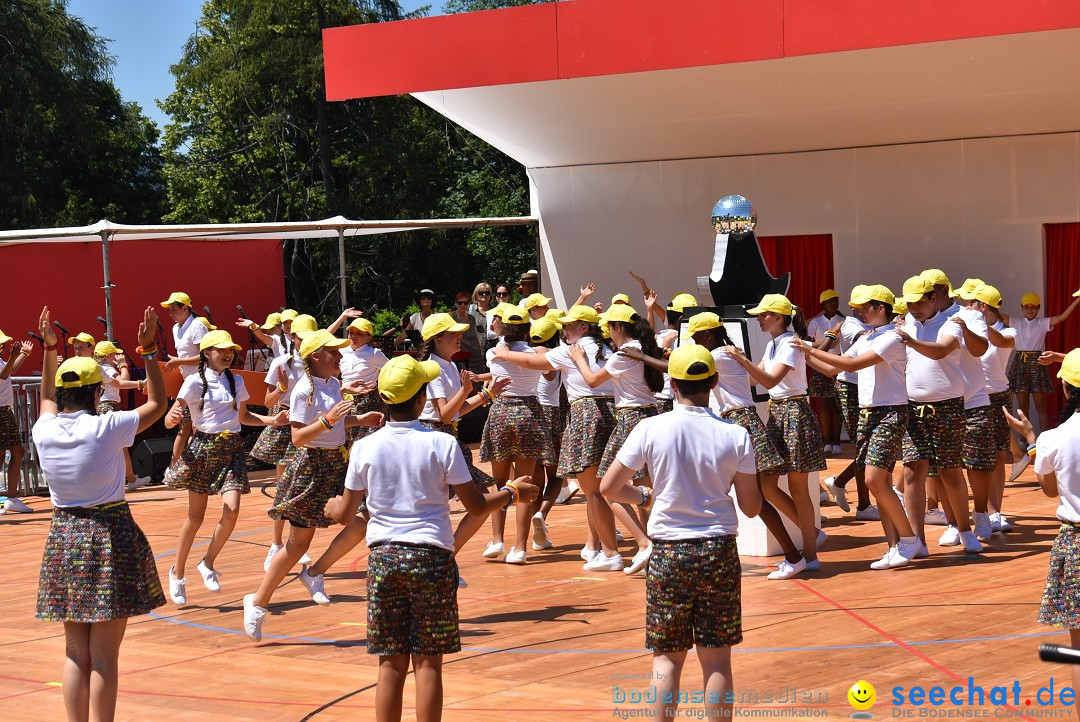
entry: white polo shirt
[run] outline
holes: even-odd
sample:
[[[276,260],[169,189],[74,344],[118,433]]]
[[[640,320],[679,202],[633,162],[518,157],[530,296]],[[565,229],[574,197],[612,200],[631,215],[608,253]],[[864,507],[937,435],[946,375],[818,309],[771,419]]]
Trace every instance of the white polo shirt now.
[[[115,385],[115,381],[119,376],[119,372],[116,367],[111,364],[106,363],[99,364],[101,368],[103,389],[101,401],[119,403],[120,399],[120,391],[119,387]]]
[[[342,357],[340,364],[341,379],[344,384],[365,383],[377,383],[379,371],[389,360],[382,351],[367,344],[357,349],[350,347],[342,348],[341,353]]]
[[[551,371],[542,373],[537,386],[537,394],[540,404],[546,406],[559,407],[561,404],[562,371]],[[549,380],[545,377],[545,373],[553,374],[553,378]]]
[[[771,374],[777,366],[788,366],[790,369],[779,383],[769,390],[770,398],[778,400],[806,394],[808,387],[806,373],[805,357],[791,345],[788,340],[794,336],[793,332],[789,331],[770,340],[763,355],[764,369]]]
[[[987,406],[989,402],[989,397],[986,389],[985,374],[980,356],[971,355],[966,343],[962,335],[961,342],[964,352],[958,355],[959,367],[964,379],[965,409],[971,409]],[[982,313],[969,308],[961,308],[955,315],[963,319],[970,331],[983,338],[987,338],[987,327]]]
[[[675,396],[671,388],[670,377],[666,372],[663,377],[663,388],[653,395],[660,401],[674,400]],[[664,349],[664,343],[667,338],[678,335],[678,331],[674,329],[663,329],[654,337],[659,348]]]
[[[585,397],[614,396],[614,388],[612,382],[606,382],[595,388],[591,388],[584,380],[574,362],[569,355],[567,345],[562,345],[547,352],[546,358],[551,366],[555,369],[564,371],[563,378],[563,383],[567,391],[568,398],[571,402]],[[593,337],[583,337],[577,343],[585,352],[586,359],[591,370],[595,372],[602,368],[611,354],[609,349],[605,346],[600,353],[601,363],[596,362],[597,351],[599,346]]]
[[[472,483],[472,477],[458,443],[451,435],[424,427],[417,421],[399,422],[389,421],[386,425],[353,444],[344,488],[356,491],[367,490],[367,506],[370,516],[365,539],[369,547],[380,542],[401,542],[432,545],[454,551],[454,538],[450,515],[448,486]]]
[[[270,347],[272,355],[276,358],[285,354],[286,352],[284,345],[279,334],[270,334]]]
[[[10,377],[0,379],[0,407],[8,406],[12,406],[14,401],[13,395],[13,391]],[[0,373],[7,366],[6,362],[0,358]]]
[[[306,426],[318,420],[319,416],[325,414],[343,400],[340,381],[335,377],[324,379],[313,377],[314,390],[307,376],[303,374],[292,389],[290,401],[290,422],[299,422]],[[304,446],[314,448],[332,448],[344,446],[346,442],[346,433],[344,419],[339,419],[330,430],[325,430]],[[311,403],[307,404],[310,397]]]
[[[831,318],[826,318],[822,313],[809,320],[807,327],[807,332],[814,342],[821,342],[824,338],[824,334],[829,331],[838,323],[846,323],[846,317],[841,317],[838,313]],[[838,355],[842,353],[843,349],[841,349],[840,344],[834,342],[829,348],[828,352]]]
[[[921,403],[937,402],[964,396],[965,386],[963,376],[960,371],[957,358],[959,353],[966,353],[961,345],[941,361],[932,359],[907,346],[907,391],[909,400]],[[913,320],[909,321],[900,331],[915,339],[930,342],[943,341],[950,337],[961,338],[964,332],[958,324],[947,322],[939,313],[929,320],[935,323],[924,324]]]
[[[1080,413],[1074,413],[1070,418],[1056,428],[1042,433],[1037,439],[1034,467],[1037,474],[1055,473],[1059,492],[1059,504],[1056,514],[1060,520],[1080,524]]]
[[[710,352],[714,359],[718,376],[718,382],[712,393],[720,410],[724,412],[739,408],[755,408],[755,403],[752,396],[751,378],[745,368],[736,360],[718,347]]]
[[[846,317],[841,327],[839,341],[833,345],[839,347],[839,352],[843,353],[847,352],[859,336],[870,331],[871,327],[861,321],[853,315]],[[858,383],[857,372],[841,371],[836,377],[842,381],[853,384]]]
[[[906,405],[908,400],[906,380],[907,354],[905,346],[893,331],[895,327],[891,322],[862,336],[843,355],[854,358],[868,352],[872,352],[880,356],[881,362],[857,371],[859,403],[861,408],[887,406]]]
[[[1009,390],[1009,382],[1007,376],[1007,368],[1012,348],[1000,348],[991,344],[981,358],[986,384],[987,393],[1001,393]],[[999,321],[992,326],[1007,338],[1016,338],[1016,330],[1005,326]]]
[[[655,405],[656,399],[653,393],[646,383],[644,374],[645,370],[644,362],[632,359],[624,353],[616,352],[605,362],[604,369],[613,377],[613,385],[616,408],[642,407]],[[626,343],[624,347],[642,351],[641,342],[633,340]]]
[[[200,340],[208,331],[205,325],[193,315],[189,315],[188,319],[182,324],[174,324],[172,331],[177,355],[180,358],[198,357],[200,352],[199,345]],[[197,366],[191,365],[181,365],[178,370],[185,379],[193,374],[197,373]]]
[[[87,507],[123,500],[125,496],[125,465],[123,449],[132,445],[139,425],[139,414],[135,411],[120,411],[99,416],[83,411],[73,413],[41,414],[31,432],[42,470],[47,479],[52,504],[56,507]]]
[[[178,398],[185,401],[190,412],[194,429],[204,433],[239,432],[241,428],[238,412],[239,405],[250,397],[242,377],[238,374],[232,374],[236,392],[235,404],[224,372],[219,374],[207,365],[205,372],[207,389],[204,397],[202,380],[196,370],[196,374],[185,379],[178,393]]]
[[[615,458],[625,466],[636,471],[647,465],[653,482],[654,498],[647,529],[650,539],[675,540],[737,534],[738,521],[734,501],[730,494],[735,472],[756,474],[755,456],[748,432],[740,426],[722,419],[711,409],[677,403],[671,413],[643,419],[632,431]]]
[[[517,397],[538,396],[538,386],[542,376],[541,371],[518,366],[507,361],[502,361],[494,358],[495,350],[498,346],[508,347],[510,351],[522,353],[536,354],[535,350],[524,341],[516,341],[508,344],[501,339],[497,344],[486,352],[486,360],[493,379],[508,377],[512,380],[502,394],[511,397]]]
[[[1016,331],[1016,351],[1045,351],[1045,338],[1052,328],[1049,317],[1044,316],[1029,320],[1022,316],[1010,317],[1010,323]]]
[[[433,354],[429,360],[434,361],[440,366],[441,375],[427,384],[425,405],[419,419],[424,420],[441,422],[440,416],[432,403],[432,399],[438,399],[447,400],[453,397],[461,388],[460,372],[454,363]],[[456,414],[454,420],[460,419],[460,414]]]
[[[280,380],[278,371],[284,369],[287,378],[286,383],[286,391],[282,393],[278,403],[287,407],[291,402],[291,393],[299,379],[304,377],[303,363],[300,358],[286,354],[274,358],[264,377],[264,381],[267,385],[276,387]]]

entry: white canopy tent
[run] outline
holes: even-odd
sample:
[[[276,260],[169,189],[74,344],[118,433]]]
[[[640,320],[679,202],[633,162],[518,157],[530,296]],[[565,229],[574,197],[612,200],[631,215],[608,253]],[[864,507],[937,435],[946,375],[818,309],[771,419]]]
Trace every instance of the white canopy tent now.
[[[109,245],[112,241],[134,240],[167,241],[173,240],[216,241],[338,238],[339,290],[343,305],[346,299],[345,238],[384,233],[397,233],[415,230],[512,226],[535,223],[537,218],[527,217],[356,221],[339,216],[323,220],[297,222],[178,225],[127,225],[104,220],[92,225],[77,227],[0,231],[0,246],[35,243],[61,243],[84,242],[97,238],[102,245],[107,334],[113,337],[112,286],[110,278]]]

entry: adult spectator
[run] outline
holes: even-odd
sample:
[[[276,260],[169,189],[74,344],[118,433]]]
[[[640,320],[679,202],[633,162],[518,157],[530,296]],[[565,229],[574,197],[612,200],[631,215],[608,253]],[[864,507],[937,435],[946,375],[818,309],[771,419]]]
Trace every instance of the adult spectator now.
[[[461,291],[456,294],[452,316],[458,323],[467,324],[468,328],[462,332],[461,341],[461,352],[468,352],[470,356],[467,362],[467,368],[474,373],[482,373],[486,371],[485,357],[482,351],[481,339],[477,331],[475,320],[468,310],[470,303],[470,295],[466,291]]]

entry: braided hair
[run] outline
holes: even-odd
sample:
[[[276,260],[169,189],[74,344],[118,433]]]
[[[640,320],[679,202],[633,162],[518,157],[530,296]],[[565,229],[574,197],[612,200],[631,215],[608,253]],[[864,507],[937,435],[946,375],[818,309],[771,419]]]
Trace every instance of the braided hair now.
[[[310,357],[306,358],[302,358],[302,362],[305,375],[311,387],[311,393],[309,393],[306,403],[308,406],[312,405],[315,393],[315,387],[314,380],[310,363]]]
[[[289,334],[287,334],[282,325],[279,332],[282,349],[291,356],[292,356],[294,348]],[[290,357],[290,367],[292,362]]]
[[[207,362],[205,351],[200,350],[200,359],[198,368],[198,372],[202,386],[199,408],[200,412],[204,409],[205,401],[208,391],[208,384],[205,373]],[[223,373],[228,383],[229,390],[232,398],[232,408],[237,411],[238,405],[236,395],[235,378],[230,368],[226,368]]]
[[[615,321],[609,322],[609,326],[616,324],[632,339],[640,343],[643,354],[658,359],[662,358],[662,353],[655,341],[655,337],[652,327],[648,324],[647,320],[638,314],[634,314],[630,323]],[[653,394],[663,390],[663,373],[642,362],[645,382]]]
[[[595,340],[597,344],[597,351],[595,357],[595,362],[599,365],[603,363],[603,355],[606,341],[598,324],[586,322],[588,328],[581,338],[589,337]]]
[[[1080,387],[1074,386],[1066,382],[1062,382],[1068,395],[1064,405],[1060,422],[1063,423],[1069,419],[1072,415],[1080,410]]]

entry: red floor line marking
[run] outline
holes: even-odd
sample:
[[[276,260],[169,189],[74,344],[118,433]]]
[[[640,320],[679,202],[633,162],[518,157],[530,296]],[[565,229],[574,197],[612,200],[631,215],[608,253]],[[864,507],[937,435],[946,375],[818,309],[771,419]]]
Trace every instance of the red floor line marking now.
[[[794,579],[795,584],[858,621],[878,634],[919,658],[956,681],[965,684],[967,680],[876,625],[843,605],[811,587],[801,580]],[[1031,722],[1031,718],[1023,715],[1021,710],[1010,705],[1003,705],[1018,715],[1023,719]]]
[[[354,573],[358,571],[358,566],[360,562],[369,556],[369,552],[365,552],[359,556],[351,563],[350,567],[350,571]]]

